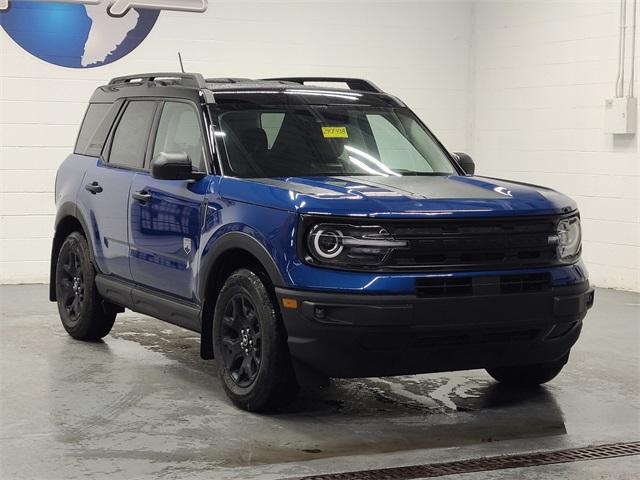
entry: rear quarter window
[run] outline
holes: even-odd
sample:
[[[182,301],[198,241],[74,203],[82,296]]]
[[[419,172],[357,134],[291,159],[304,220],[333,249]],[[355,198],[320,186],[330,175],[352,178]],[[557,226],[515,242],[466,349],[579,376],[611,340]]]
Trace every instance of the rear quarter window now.
[[[82,155],[97,157],[101,155],[104,146],[110,129],[123,102],[117,102],[114,104],[108,103],[90,104],[88,108],[81,126],[77,141],[74,149],[74,153]]]

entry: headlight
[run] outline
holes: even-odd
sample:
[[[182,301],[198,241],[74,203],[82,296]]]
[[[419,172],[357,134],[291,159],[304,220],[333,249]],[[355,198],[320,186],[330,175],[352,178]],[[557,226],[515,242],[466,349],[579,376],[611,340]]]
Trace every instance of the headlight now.
[[[340,230],[328,228],[325,229],[316,227],[310,238],[312,245],[312,251],[322,258],[325,259],[331,259],[340,255],[344,249],[344,237],[342,231]]]
[[[383,228],[379,226],[358,226],[342,224],[318,224],[309,230],[307,241],[307,249],[313,260],[322,264],[341,266],[355,265],[360,266],[373,266],[381,264],[389,252],[395,248],[407,247],[407,241],[397,241]]]
[[[577,215],[569,218],[563,219],[558,222],[557,233],[557,249],[558,259],[563,262],[569,263],[576,259],[579,255],[581,251],[581,232],[580,219]]]

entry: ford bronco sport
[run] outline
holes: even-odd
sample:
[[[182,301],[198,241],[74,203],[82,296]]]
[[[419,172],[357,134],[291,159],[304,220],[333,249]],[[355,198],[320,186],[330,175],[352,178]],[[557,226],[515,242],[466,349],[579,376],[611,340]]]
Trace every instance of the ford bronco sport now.
[[[57,214],[51,260],[50,300],[56,301],[64,328],[74,339],[96,340],[106,336],[125,307],[200,333],[202,358],[216,358],[224,387],[234,404],[251,411],[271,410],[292,400],[301,384],[325,382],[330,377],[385,376],[482,368],[500,382],[519,385],[541,384],[554,378],[564,366],[594,297],[581,256],[580,216],[573,200],[548,188],[474,175],[474,163],[468,155],[449,153],[404,103],[365,80],[340,78],[204,79],[200,74],[154,73],[117,78],[97,89],[91,99],[73,153],[61,164],[56,181]]]

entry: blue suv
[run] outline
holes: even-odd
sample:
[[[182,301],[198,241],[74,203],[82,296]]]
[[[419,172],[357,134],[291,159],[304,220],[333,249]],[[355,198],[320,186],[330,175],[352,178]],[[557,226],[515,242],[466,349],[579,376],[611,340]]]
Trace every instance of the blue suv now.
[[[575,202],[552,189],[475,175],[470,156],[450,153],[404,103],[365,80],[344,78],[206,79],[199,74],[155,73],[116,78],[96,90],[90,102],[73,152],[60,167],[56,181],[57,214],[51,260],[50,300],[56,301],[64,328],[74,339],[97,340],[108,334],[118,313],[128,308],[200,333],[202,358],[216,358],[226,392],[237,406],[252,411],[268,411],[292,401],[300,385],[324,383],[331,377],[385,376],[483,368],[498,381],[516,385],[541,384],[554,378],[566,363],[594,297],[581,256],[580,217]]]

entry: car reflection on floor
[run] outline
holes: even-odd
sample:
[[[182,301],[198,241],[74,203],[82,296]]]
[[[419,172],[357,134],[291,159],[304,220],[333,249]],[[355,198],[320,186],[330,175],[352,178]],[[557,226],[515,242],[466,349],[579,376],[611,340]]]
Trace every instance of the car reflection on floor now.
[[[141,347],[164,357],[161,368],[142,360],[137,365],[147,378],[156,376],[165,378],[159,385],[147,384],[139,393],[131,393],[129,399],[141,398],[125,405],[121,398],[113,408],[125,407],[133,415],[146,404],[153,404],[154,418],[145,422],[167,425],[167,420],[180,418],[192,427],[187,430],[190,444],[197,439],[217,446],[207,452],[208,460],[230,467],[266,463],[277,463],[347,455],[390,452],[412,449],[452,446],[540,436],[561,435],[566,433],[562,412],[548,389],[541,387],[526,391],[506,388],[494,382],[482,371],[364,379],[333,379],[327,387],[305,388],[296,402],[283,411],[267,416],[250,415],[234,408],[225,396],[217,376],[215,361],[205,362],[199,358],[199,339],[195,334],[137,314],[127,314],[120,318],[106,344],[93,346],[102,350]],[[119,378],[127,384],[136,373],[121,371]],[[251,438],[250,455],[247,455],[247,438]],[[175,377],[180,377],[182,386],[176,385]],[[142,387],[132,386],[133,391]]]

